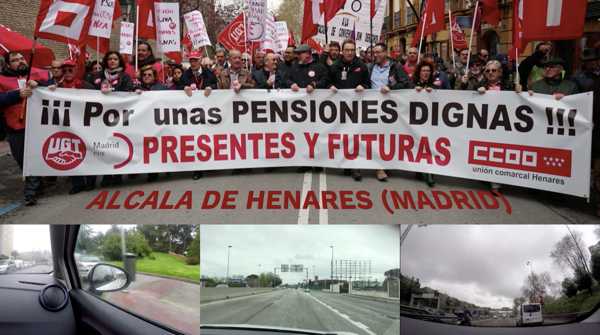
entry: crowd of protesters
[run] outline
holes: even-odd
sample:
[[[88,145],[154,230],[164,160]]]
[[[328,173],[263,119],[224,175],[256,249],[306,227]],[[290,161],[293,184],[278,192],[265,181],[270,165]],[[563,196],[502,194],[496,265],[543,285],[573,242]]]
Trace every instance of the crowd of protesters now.
[[[489,91],[513,91],[520,94],[524,89],[530,94],[553,94],[557,100],[567,95],[590,90],[594,93],[594,110],[600,109],[600,70],[598,63],[600,56],[597,49],[585,49],[583,56],[583,66],[567,80],[563,79],[565,60],[550,57],[553,43],[543,42],[535,46],[535,52],[521,63],[517,74],[514,62],[510,61],[505,53],[500,52],[491,61],[489,52],[483,49],[470,56],[468,48],[458,51],[458,55],[445,61],[432,53],[421,53],[415,48],[411,48],[394,59],[388,56],[388,47],[382,42],[357,53],[356,41],[348,38],[341,43],[333,42],[325,45],[323,54],[314,54],[309,45],[288,46],[280,58],[273,53],[257,52],[253,56],[234,50],[217,49],[213,60],[196,51],[188,53],[189,68],[170,60],[161,64],[154,56],[151,46],[147,43],[140,43],[136,54],[127,62],[119,52],[109,51],[102,60],[89,63],[85,77],[81,79],[74,78],[77,64],[72,60],[53,61],[49,72],[33,68],[27,88],[24,83],[29,64],[19,52],[7,52],[4,58],[5,64],[0,75],[0,107],[2,111],[2,121],[14,158],[22,170],[23,163],[25,122],[20,116],[22,100],[32,95],[32,89],[38,85],[54,88],[95,89],[107,94],[114,92],[135,92],[139,94],[160,90],[182,90],[191,98],[194,91],[201,91],[208,97],[213,89],[230,89],[237,93],[244,89],[293,90],[305,89],[309,94],[316,89],[328,89],[334,93],[342,89],[358,92],[367,89],[376,89],[383,93],[404,89],[413,89],[427,95],[438,90],[470,90],[485,94],[495,94]],[[594,130],[592,153],[594,168],[593,176],[598,207],[596,215],[600,217],[600,133]],[[27,177],[24,190],[26,205],[35,205],[37,197],[45,187],[41,177]],[[71,194],[76,194],[84,190],[94,190],[96,183],[96,176],[73,176]],[[102,178],[101,187],[122,184],[122,175],[107,175]],[[436,183],[432,174],[416,173],[416,178],[432,186]],[[357,168],[342,171],[358,181],[362,179],[362,172]],[[390,171],[377,170],[375,174],[378,180],[385,181]],[[322,171],[322,167],[299,167],[297,172]],[[149,173],[146,182],[158,180],[158,173]],[[203,176],[203,171],[194,171],[192,177],[195,181]],[[491,183],[492,190],[500,192],[501,184]],[[231,173],[235,175],[249,170],[236,169]],[[272,172],[276,167],[268,167],[265,172]],[[594,112],[594,122],[600,113]]]

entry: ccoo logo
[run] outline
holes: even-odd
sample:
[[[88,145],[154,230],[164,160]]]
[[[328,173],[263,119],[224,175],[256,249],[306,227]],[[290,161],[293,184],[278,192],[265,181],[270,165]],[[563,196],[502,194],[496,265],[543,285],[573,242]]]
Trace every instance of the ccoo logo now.
[[[67,132],[58,132],[49,137],[44,144],[42,151],[44,161],[52,168],[62,171],[70,170],[75,168],[84,160],[86,153],[86,147],[81,138],[74,134]]]

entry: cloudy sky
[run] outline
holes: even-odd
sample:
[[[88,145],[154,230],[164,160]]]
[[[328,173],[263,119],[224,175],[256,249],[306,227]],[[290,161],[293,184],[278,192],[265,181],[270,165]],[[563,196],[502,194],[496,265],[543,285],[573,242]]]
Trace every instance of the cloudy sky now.
[[[423,228],[414,225],[403,242],[401,250],[401,272],[405,275],[418,278],[422,287],[426,286],[468,302],[485,307],[510,307],[514,297],[522,296],[520,289],[531,268],[526,262],[531,262],[534,272],[549,272],[553,281],[565,279],[565,272],[553,266],[552,260],[549,256],[556,242],[570,232],[565,225],[429,225]],[[599,225],[569,225],[571,231],[580,231],[584,233],[585,248],[597,243],[598,239],[592,231]],[[407,226],[401,227],[403,233]]]
[[[200,227],[201,261],[201,275],[226,277],[227,269],[228,246],[232,245],[229,264],[229,274],[246,276],[258,273],[260,263],[260,272],[272,272],[283,264],[300,264],[309,269],[309,278],[313,278],[313,265],[320,279],[330,278],[331,250],[330,246],[334,246],[334,260],[371,260],[371,273],[372,279],[384,280],[383,273],[390,269],[399,267],[400,260],[399,249],[400,226],[381,225],[377,226],[353,225],[301,226],[287,225],[283,226],[265,225],[205,225]],[[306,273],[279,273],[284,283],[295,284],[306,278]]]

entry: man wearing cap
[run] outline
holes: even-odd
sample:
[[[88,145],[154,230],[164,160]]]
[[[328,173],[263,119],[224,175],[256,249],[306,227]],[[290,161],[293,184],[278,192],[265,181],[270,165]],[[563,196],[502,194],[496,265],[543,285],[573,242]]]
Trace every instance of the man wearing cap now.
[[[27,62],[24,56],[18,52],[7,52],[4,56],[5,64],[0,74],[0,108],[2,112],[3,124],[8,137],[8,141],[13,156],[22,171],[23,165],[26,115],[21,116],[23,99],[31,96],[32,92],[31,88],[37,87],[37,81],[48,82],[47,71],[31,68],[30,80],[28,84],[29,88],[26,88],[26,78],[28,70]],[[36,205],[37,201],[37,196],[43,191],[44,187],[41,177],[36,177],[28,176],[25,180],[24,195],[26,205]]]
[[[505,81],[510,81],[511,79],[510,77],[512,73],[510,68],[508,67],[509,59],[508,61],[508,56],[506,53],[500,52],[496,54],[495,59],[497,61],[501,64],[502,80]]]
[[[536,45],[535,52],[520,63],[518,69],[518,76],[514,77],[514,82],[517,83],[517,77],[519,78],[519,82],[523,88],[534,82],[544,78],[545,70],[543,63],[546,59],[552,58],[552,43],[549,41],[544,41]],[[561,79],[564,75],[564,70],[561,74]]]
[[[179,83],[176,88],[178,90],[184,90],[189,97],[191,97],[193,91],[205,90],[204,91],[205,98],[209,96],[212,89],[217,89],[217,79],[211,68],[203,68],[201,65],[201,54],[197,51],[191,51],[188,56],[190,68],[183,73],[179,79]],[[203,174],[203,171],[195,171],[193,175],[193,180],[197,180],[201,178]]]
[[[600,53],[598,49],[594,48],[584,49],[582,60],[584,62],[580,69],[573,73],[570,78],[570,81],[576,84],[579,92],[583,92],[586,86],[587,86],[596,80],[600,78],[600,70],[599,65]]]
[[[564,69],[565,61],[560,58],[551,58],[542,64],[544,68],[545,72],[544,78],[534,82],[527,86],[528,93],[531,95],[534,93],[551,94],[555,96],[556,100],[561,100],[564,96],[579,93],[576,85],[570,81],[562,79],[562,72]]]
[[[310,94],[315,89],[329,88],[329,72],[324,65],[313,60],[311,53],[311,48],[308,44],[303,44],[294,50],[299,61],[293,65],[288,76],[286,76],[285,86],[292,89],[292,91],[296,92],[301,88],[306,88],[306,92]],[[313,168],[304,165],[303,167],[298,168],[297,172],[302,173],[307,172]],[[321,167],[315,167],[315,171],[319,172],[324,169]]]
[[[480,81],[484,80],[483,72],[484,64],[482,60],[476,55],[472,55],[469,62],[469,70],[468,74],[464,75],[458,80],[456,82],[454,89],[457,90],[466,90],[471,91],[477,86]]]

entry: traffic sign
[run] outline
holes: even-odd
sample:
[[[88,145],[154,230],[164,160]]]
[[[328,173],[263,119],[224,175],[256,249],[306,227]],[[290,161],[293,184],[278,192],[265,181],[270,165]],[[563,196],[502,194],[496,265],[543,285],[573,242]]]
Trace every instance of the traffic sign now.
[[[289,269],[289,265],[287,264],[282,264],[281,267],[281,272],[287,272],[291,271]]]
[[[290,273],[291,272],[302,272],[303,270],[303,265],[291,265]]]

